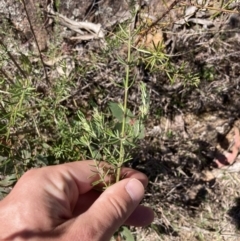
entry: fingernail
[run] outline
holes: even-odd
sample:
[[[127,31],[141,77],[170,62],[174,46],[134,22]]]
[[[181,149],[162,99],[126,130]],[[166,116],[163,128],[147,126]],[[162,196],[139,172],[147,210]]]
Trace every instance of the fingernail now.
[[[126,185],[125,188],[127,192],[130,196],[131,198],[134,202],[138,202],[139,203],[142,199],[144,195],[144,188],[142,184],[139,180],[135,179],[130,179]]]

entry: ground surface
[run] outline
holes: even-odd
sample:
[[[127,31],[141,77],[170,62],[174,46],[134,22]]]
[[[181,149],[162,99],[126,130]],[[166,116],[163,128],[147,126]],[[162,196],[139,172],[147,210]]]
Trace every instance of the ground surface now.
[[[164,64],[156,63],[152,71],[146,67],[146,62],[141,61],[134,66],[132,75],[139,81],[144,81],[150,94],[150,111],[146,123],[146,137],[141,140],[132,160],[128,165],[146,173],[150,181],[144,201],[146,205],[152,206],[157,216],[152,227],[132,230],[137,240],[163,241],[210,240],[240,240],[240,197],[239,191],[240,177],[237,157],[235,166],[221,170],[215,167],[213,162],[217,154],[229,149],[234,140],[234,126],[240,128],[240,24],[239,3],[235,1],[157,1],[153,0],[128,3],[124,1],[74,1],[55,2],[52,7],[55,11],[72,20],[78,21],[87,21],[101,25],[104,34],[100,40],[98,33],[82,31],[71,22],[62,21],[60,15],[55,18],[47,12],[49,7],[45,1],[39,1],[40,8],[29,0],[26,5],[45,65],[45,70],[48,74],[48,82],[64,76],[72,80],[65,83],[65,96],[59,99],[57,108],[67,110],[66,117],[70,123],[79,108],[88,114],[88,104],[93,102],[104,110],[109,100],[119,101],[122,97],[122,91],[113,82],[118,83],[124,75],[124,68],[117,60],[118,56],[125,57],[127,50],[126,45],[113,36],[119,32],[118,23],[126,24],[125,20],[133,18],[131,9],[138,9],[132,29],[143,26],[133,41],[134,48],[141,47],[155,52],[153,43],[161,42],[163,46],[161,50],[168,59]],[[1,157],[2,167],[0,191],[4,195],[11,190],[11,174],[18,169],[19,174],[33,166],[42,166],[42,157],[46,154],[43,149],[54,145],[54,140],[58,138],[58,132],[47,128],[48,124],[35,103],[31,103],[31,120],[27,124],[23,117],[28,118],[28,112],[24,113],[20,123],[22,128],[12,125],[9,139],[1,138]],[[36,61],[38,50],[22,4],[18,1],[11,0],[7,2],[0,0],[0,8],[2,29],[1,40],[13,55],[19,57],[19,53],[26,55],[36,70],[40,64]],[[33,83],[42,99],[48,97],[50,102],[59,97],[54,94],[60,87],[54,82],[50,89],[43,70],[38,72],[30,71],[41,80]],[[6,146],[15,155],[30,161],[22,163],[15,161],[14,166],[15,171],[11,172],[6,161]],[[138,104],[140,92],[138,88],[133,86],[129,96],[129,104],[133,110]],[[46,145],[42,147],[32,141],[31,128],[37,130],[38,136],[45,140]],[[12,67],[2,59],[1,66],[3,70],[0,74],[3,79],[11,73]],[[1,130],[4,134],[5,116],[1,115]],[[37,120],[44,123],[39,125],[29,124]],[[45,160],[47,164],[51,164],[49,155]],[[66,61],[64,66],[58,64],[60,60]],[[5,90],[6,86],[3,81],[1,90]],[[54,116],[47,110],[48,116]],[[10,80],[15,77],[10,75]]]

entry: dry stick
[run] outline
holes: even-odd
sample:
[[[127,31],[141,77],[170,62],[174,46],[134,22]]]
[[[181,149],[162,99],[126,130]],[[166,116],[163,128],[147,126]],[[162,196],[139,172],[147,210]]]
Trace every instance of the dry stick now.
[[[221,12],[232,13],[238,13],[239,15],[239,11],[225,9],[223,8],[219,8],[206,6],[202,6],[198,4],[192,3],[188,4],[180,4],[183,6],[194,6],[200,9],[206,9],[213,10]]]
[[[141,34],[143,36],[144,34],[148,34],[150,30],[160,22],[170,11],[174,8],[176,4],[181,2],[181,0],[175,0],[161,16],[148,27],[148,29]],[[183,6],[194,6],[198,8],[210,9],[211,10],[216,10],[229,13],[239,13],[239,11],[226,10],[226,9],[210,7],[204,7],[200,5],[196,4],[195,4],[189,3],[191,4],[180,4]],[[136,44],[137,46],[140,40],[140,38],[139,38]]]
[[[141,36],[146,35],[148,34],[150,30],[158,24],[170,11],[174,8],[176,4],[180,2],[180,0],[175,0],[162,15],[149,26],[146,31],[144,31],[141,35]],[[136,44],[137,46],[140,41],[140,38],[139,38]]]
[[[176,0],[171,4],[170,5],[166,11],[155,21],[149,26],[148,31],[158,24],[170,11],[174,8],[176,4],[180,2],[179,0]]]
[[[2,45],[6,51],[9,57],[18,69],[25,79],[26,77],[27,79],[27,75],[26,74],[20,66],[16,61],[13,55],[8,51],[7,46],[5,46],[5,45],[1,39],[0,40],[0,45]]]
[[[1,68],[0,67],[0,71],[3,75],[10,83],[14,85],[14,82],[11,77],[9,77],[7,73]]]
[[[49,85],[50,83],[50,82],[48,78],[46,67],[45,67],[43,58],[42,57],[41,51],[39,46],[38,41],[36,37],[36,35],[33,28],[32,23],[29,16],[26,6],[26,4],[25,0],[22,0],[24,6],[24,10],[26,14],[28,22],[29,22],[29,25],[35,41],[39,54],[40,59],[43,66],[44,71],[46,80]]]

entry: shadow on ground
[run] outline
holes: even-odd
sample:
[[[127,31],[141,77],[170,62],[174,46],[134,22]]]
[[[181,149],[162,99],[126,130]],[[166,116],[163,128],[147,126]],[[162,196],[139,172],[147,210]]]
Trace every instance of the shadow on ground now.
[[[232,221],[235,225],[238,230],[240,230],[240,197],[239,197],[235,199],[235,206],[234,206],[228,211],[228,215],[231,217]]]

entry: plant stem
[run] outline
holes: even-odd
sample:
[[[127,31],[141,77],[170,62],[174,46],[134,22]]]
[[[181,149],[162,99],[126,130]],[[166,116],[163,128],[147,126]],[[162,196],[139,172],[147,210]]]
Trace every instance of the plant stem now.
[[[17,68],[23,77],[27,79],[27,76],[25,72],[24,71],[16,61],[14,57],[10,52],[7,47],[4,43],[2,39],[0,39],[0,45],[2,45],[6,52],[9,57]]]
[[[27,9],[27,5],[25,0],[22,0],[24,8],[24,12],[25,11],[28,22],[33,36],[35,41],[36,45],[39,55],[43,68],[44,74],[45,74],[45,78],[48,85],[49,84],[50,86],[50,82],[48,76],[46,67],[44,63],[44,62],[40,48],[37,37],[36,36],[31,20],[30,15],[29,17],[29,13]]]
[[[127,112],[127,103],[128,99],[129,83],[130,68],[131,54],[131,28],[129,25],[128,47],[127,61],[126,68],[126,74],[124,82],[124,95],[123,114],[123,118],[121,131],[120,148],[120,153],[118,165],[117,170],[116,181],[117,183],[120,179],[121,169],[123,165],[125,156],[124,144],[125,140],[125,131]]]

